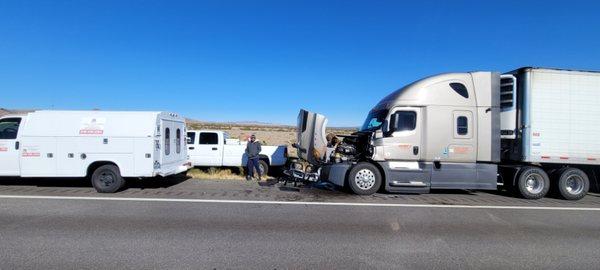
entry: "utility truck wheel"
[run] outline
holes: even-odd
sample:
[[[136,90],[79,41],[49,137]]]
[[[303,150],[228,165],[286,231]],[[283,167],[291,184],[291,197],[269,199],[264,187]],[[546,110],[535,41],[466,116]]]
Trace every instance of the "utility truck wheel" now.
[[[550,186],[550,181],[548,176],[544,170],[537,167],[529,166],[522,169],[517,180],[517,188],[520,194],[523,198],[530,199],[539,199],[544,197],[548,193]]]
[[[372,164],[366,162],[362,162],[355,165],[350,171],[348,177],[348,184],[353,193],[360,195],[370,195],[376,193],[379,189],[382,183],[382,177],[380,172],[378,168]]]
[[[267,176],[269,171],[269,167],[268,163],[264,160],[259,160],[259,166],[260,172],[262,176]]]
[[[581,199],[586,196],[590,186],[589,179],[586,173],[579,169],[575,168],[565,168],[559,172],[559,178],[557,184],[557,188],[561,197],[567,200],[577,200]]]
[[[120,174],[118,167],[114,165],[103,165],[96,169],[93,173],[91,178],[92,184],[96,191],[100,193],[113,193],[119,190],[125,185],[125,181]]]

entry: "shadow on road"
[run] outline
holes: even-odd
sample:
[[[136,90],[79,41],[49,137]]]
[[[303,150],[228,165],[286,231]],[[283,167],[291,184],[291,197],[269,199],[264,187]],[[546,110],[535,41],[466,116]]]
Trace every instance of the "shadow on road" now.
[[[92,188],[90,180],[86,178],[27,178],[5,177],[0,177],[0,186],[24,186],[47,187],[59,187],[82,188]],[[123,190],[131,188],[142,189],[149,189],[168,188],[179,184],[189,179],[189,177],[181,175],[174,175],[176,176],[165,177],[143,178],[145,179],[131,178],[127,178],[126,181],[127,182],[126,186]]]

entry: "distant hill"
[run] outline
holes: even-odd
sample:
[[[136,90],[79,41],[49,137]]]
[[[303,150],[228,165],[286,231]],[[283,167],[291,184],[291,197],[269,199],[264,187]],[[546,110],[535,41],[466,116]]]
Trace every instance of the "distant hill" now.
[[[227,122],[205,121],[195,120],[197,119],[186,118],[186,121],[190,127],[201,129],[208,129],[229,130],[233,129],[248,130],[262,130],[285,131],[290,131],[295,130],[296,126],[294,125],[289,125],[255,121],[235,121]],[[0,116],[11,114],[23,114],[34,111],[32,110],[26,110],[22,109],[20,110],[0,108]],[[351,132],[359,129],[356,127],[328,127],[329,130],[335,130]]]
[[[0,116],[8,115],[9,114],[23,114],[33,111],[31,110],[14,110],[2,108],[0,108]]]

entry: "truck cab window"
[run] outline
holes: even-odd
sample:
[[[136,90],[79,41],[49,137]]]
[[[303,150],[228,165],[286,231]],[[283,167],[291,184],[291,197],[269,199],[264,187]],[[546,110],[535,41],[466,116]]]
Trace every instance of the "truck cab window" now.
[[[176,152],[178,155],[181,151],[181,130],[179,129],[177,129],[176,134]]]
[[[165,147],[165,155],[169,155],[170,153],[170,130],[171,129],[167,128],[165,130],[165,141],[164,139]]]
[[[467,98],[469,97],[467,88],[466,87],[466,86],[460,83],[450,83],[450,87],[458,94],[465,98]]]
[[[21,118],[6,118],[0,120],[0,139],[16,139],[17,137],[19,126],[20,126]]]
[[[195,144],[196,140],[195,141],[196,136],[196,133],[194,132],[188,132],[187,135],[187,144],[190,145],[191,145]]]
[[[389,124],[393,127],[393,132],[407,131],[411,131],[415,129],[416,127],[416,112],[412,111],[398,111],[394,113],[395,117],[392,117],[392,118],[394,122]]]
[[[218,135],[217,133],[209,132],[201,132],[199,138],[199,144],[202,145],[217,145],[218,143]]]
[[[459,116],[457,119],[456,124],[457,122],[457,134],[460,135],[467,135],[468,133],[468,118],[465,116]]]
[[[374,131],[380,128],[388,114],[388,110],[380,110],[376,111],[371,111],[368,115],[366,120],[361,128],[361,131]]]

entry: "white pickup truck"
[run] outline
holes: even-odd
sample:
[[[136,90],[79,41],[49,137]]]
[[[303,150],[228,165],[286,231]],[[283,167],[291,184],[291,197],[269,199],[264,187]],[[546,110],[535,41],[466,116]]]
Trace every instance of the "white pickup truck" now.
[[[228,167],[233,167],[246,166],[247,162],[247,157],[245,153],[246,146],[246,142],[235,139],[230,139],[228,133],[222,131],[208,130],[189,130],[187,133],[187,142],[189,159],[193,166]],[[279,146],[263,146],[260,155],[260,164],[261,174],[265,175],[269,172],[270,168],[283,166],[286,164],[288,155],[287,150],[287,146],[283,145]]]

